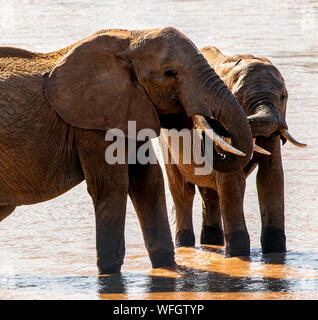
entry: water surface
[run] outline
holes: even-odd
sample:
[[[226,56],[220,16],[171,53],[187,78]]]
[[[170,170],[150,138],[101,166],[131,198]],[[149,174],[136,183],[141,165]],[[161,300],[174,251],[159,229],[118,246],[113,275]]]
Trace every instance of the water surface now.
[[[9,1],[0,0],[0,45],[20,47],[36,51],[47,52],[64,47],[100,29],[111,28],[143,29],[157,27],[174,26],[189,36],[197,46],[214,45],[227,54],[248,53],[267,57],[279,67],[285,79],[289,93],[287,120],[291,132],[300,140],[309,144],[308,148],[300,149],[286,143],[283,149],[283,161],[285,170],[287,254],[262,255],[260,248],[260,222],[254,172],[248,179],[244,208],[248,230],[250,234],[252,251],[251,257],[223,259],[223,247],[209,246],[190,248],[176,249],[177,268],[173,270],[160,269],[152,270],[144,245],[136,215],[130,201],[127,208],[126,239],[126,253],[125,262],[120,275],[97,277],[95,242],[95,232],[93,206],[84,182],[67,193],[53,200],[35,205],[18,207],[14,213],[0,224],[0,299],[225,299],[318,299],[318,293],[318,155],[318,102],[318,8],[316,1],[304,0],[225,1],[185,0],[174,1],[160,0],[119,1],[99,0],[92,1],[16,0]],[[196,196],[194,214],[195,232],[199,240],[201,220],[201,200]],[[166,183],[169,218],[174,237],[174,216],[172,212],[172,200]],[[155,140],[156,150],[159,154],[158,144]]]

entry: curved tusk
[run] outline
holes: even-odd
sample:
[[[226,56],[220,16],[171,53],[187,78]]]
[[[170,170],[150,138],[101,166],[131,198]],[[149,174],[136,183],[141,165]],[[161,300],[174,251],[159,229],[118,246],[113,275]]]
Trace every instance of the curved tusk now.
[[[268,155],[268,156],[272,154],[268,151],[262,148],[254,143],[253,146],[253,150],[256,152],[266,155]]]
[[[204,131],[207,136],[217,145],[225,151],[241,156],[246,156],[246,154],[239,150],[235,148],[222,139],[219,135],[215,133],[213,129],[210,126],[204,117],[200,115],[195,115],[192,117],[196,120],[198,129]]]
[[[282,129],[280,132],[287,140],[298,147],[305,147],[308,145],[300,142],[299,142],[291,136],[291,135],[288,131],[287,129]]]

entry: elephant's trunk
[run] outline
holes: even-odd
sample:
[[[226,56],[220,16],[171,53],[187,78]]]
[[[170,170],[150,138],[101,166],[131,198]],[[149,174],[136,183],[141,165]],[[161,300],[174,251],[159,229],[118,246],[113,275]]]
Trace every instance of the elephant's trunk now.
[[[253,115],[248,116],[248,120],[251,127],[252,133],[254,137],[259,136],[269,137],[271,135],[275,132],[279,131],[283,129],[288,129],[286,122],[281,111],[277,109],[274,105],[262,103],[253,108]]]
[[[191,76],[187,77],[187,82],[183,85],[188,86],[184,92],[189,92],[186,97],[182,97],[182,102],[186,109],[191,110],[191,115],[196,114],[206,115],[210,114],[226,128],[231,138],[231,144],[237,149],[244,153],[246,156],[235,155],[231,154],[222,155],[217,152],[213,152],[213,168],[218,171],[226,173],[238,170],[247,165],[251,156],[253,148],[252,135],[245,113],[238,101],[211,67],[202,55],[199,54],[192,63]]]
[[[248,120],[252,131],[253,137],[259,136],[268,137],[274,133],[279,132],[285,139],[289,141],[293,144],[299,147],[306,147],[306,144],[300,142],[295,139],[288,131],[288,127],[281,111],[273,105],[269,103],[262,103],[257,106],[253,108],[254,112],[252,115],[248,116]]]

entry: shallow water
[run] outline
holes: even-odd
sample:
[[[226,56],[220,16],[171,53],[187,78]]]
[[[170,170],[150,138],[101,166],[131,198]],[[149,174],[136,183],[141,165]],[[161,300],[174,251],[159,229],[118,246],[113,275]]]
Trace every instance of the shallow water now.
[[[217,46],[227,54],[250,53],[270,58],[280,69],[285,79],[289,93],[287,119],[290,131],[300,140],[309,144],[308,148],[300,149],[286,143],[283,149],[283,160],[285,171],[287,254],[262,255],[260,248],[260,221],[255,183],[255,172],[248,179],[245,206],[246,220],[251,240],[252,253],[249,258],[223,259],[223,247],[208,246],[176,249],[178,267],[174,270],[159,269],[152,270],[143,242],[139,225],[131,203],[127,206],[126,239],[126,256],[121,275],[98,277],[96,265],[94,216],[92,203],[86,191],[86,184],[82,183],[67,193],[53,200],[35,205],[19,207],[14,213],[0,224],[0,299],[7,299],[235,299],[318,299],[318,170],[318,104],[316,99],[318,92],[318,7],[315,0],[279,0],[249,1],[160,0],[126,1],[85,0],[75,1],[31,0],[27,1],[17,0],[8,1],[0,0],[0,45],[21,47],[35,51],[46,52],[64,47],[100,29],[111,28],[144,29],[171,25],[186,33],[198,47],[209,45]],[[201,206],[198,196],[195,200],[194,221],[195,230],[198,240],[201,224]],[[167,191],[167,202],[172,232],[174,237],[174,221],[171,196]],[[156,152],[160,151],[155,141]]]

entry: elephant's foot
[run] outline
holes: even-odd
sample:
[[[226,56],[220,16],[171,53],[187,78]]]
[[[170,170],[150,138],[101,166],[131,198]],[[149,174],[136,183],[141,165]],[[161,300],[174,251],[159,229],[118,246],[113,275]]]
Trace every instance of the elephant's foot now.
[[[175,261],[174,250],[164,249],[159,249],[161,250],[157,250],[151,253],[149,253],[149,255],[152,265],[153,268],[158,268],[169,267],[175,265],[176,263]]]
[[[262,250],[263,254],[269,253],[280,252],[286,252],[286,239],[284,231],[283,229],[272,227],[264,227],[262,228],[261,237],[261,242]]]
[[[175,243],[176,241],[176,247],[193,247],[195,244],[195,237],[193,231],[187,230],[181,230],[176,233],[176,238]]]
[[[200,242],[201,244],[218,245],[224,245],[224,235],[223,230],[219,227],[221,226],[210,226],[204,225],[202,226]]]
[[[121,265],[112,265],[114,266],[100,267],[98,268],[99,274],[100,275],[108,274],[112,274],[119,273],[121,269]]]
[[[230,233],[225,235],[226,245],[225,253],[225,257],[230,258],[228,257],[245,256],[249,256],[250,254],[250,239],[248,233],[245,231],[238,231],[240,232]]]

